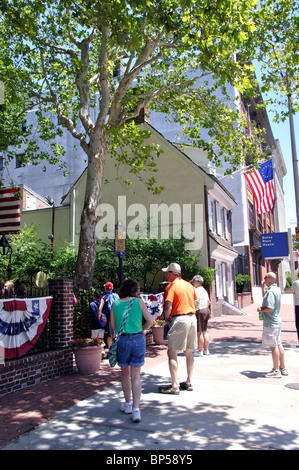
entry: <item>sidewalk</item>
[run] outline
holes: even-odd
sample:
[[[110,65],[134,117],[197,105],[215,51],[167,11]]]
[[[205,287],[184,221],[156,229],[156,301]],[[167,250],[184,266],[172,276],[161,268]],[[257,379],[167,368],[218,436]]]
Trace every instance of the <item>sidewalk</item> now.
[[[299,434],[297,413],[299,398],[299,350],[294,347],[297,338],[294,320],[294,308],[290,296],[283,296],[282,316],[283,320],[282,337],[286,353],[286,360],[289,376],[278,379],[265,379],[262,375],[271,368],[270,352],[261,347],[262,322],[258,320],[255,304],[243,309],[246,315],[231,315],[210,320],[209,327],[211,355],[195,359],[194,392],[182,392],[177,396],[169,396],[157,393],[157,386],[169,382],[169,375],[166,346],[151,345],[148,349],[142,376],[143,390],[141,407],[142,419],[138,424],[132,423],[130,417],[119,412],[122,397],[118,368],[111,369],[107,361],[103,361],[99,374],[82,376],[75,372],[67,376],[0,398],[0,447],[4,450],[59,450],[99,449],[112,450],[140,450],[243,449],[299,449]],[[185,359],[181,353],[179,359],[179,372],[181,380],[185,380]]]

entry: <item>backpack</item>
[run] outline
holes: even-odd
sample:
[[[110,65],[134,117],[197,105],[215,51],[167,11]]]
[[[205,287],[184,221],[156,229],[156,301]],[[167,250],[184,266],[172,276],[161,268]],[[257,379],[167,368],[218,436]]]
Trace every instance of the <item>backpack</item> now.
[[[104,313],[109,317],[114,300],[118,298],[118,295],[111,292],[112,293],[108,293],[103,296],[104,303],[102,311],[102,313]]]
[[[104,310],[105,304],[104,302],[104,304],[101,315],[100,319],[98,321],[101,327],[104,328],[106,327],[107,323],[107,315]],[[99,305],[98,306],[99,308]]]

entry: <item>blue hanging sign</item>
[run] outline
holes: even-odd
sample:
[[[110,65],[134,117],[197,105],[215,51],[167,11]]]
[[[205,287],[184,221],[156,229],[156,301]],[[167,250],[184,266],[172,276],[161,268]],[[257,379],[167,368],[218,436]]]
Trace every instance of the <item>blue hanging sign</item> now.
[[[273,259],[284,258],[289,256],[288,233],[286,232],[281,232],[279,233],[275,233],[261,234],[261,241],[262,259]]]

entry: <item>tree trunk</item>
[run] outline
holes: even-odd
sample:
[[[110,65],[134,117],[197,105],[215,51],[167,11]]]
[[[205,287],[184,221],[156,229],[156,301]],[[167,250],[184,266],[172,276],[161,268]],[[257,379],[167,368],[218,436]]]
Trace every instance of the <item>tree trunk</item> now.
[[[91,288],[92,284],[96,254],[96,234],[95,229],[100,217],[100,211],[96,209],[99,207],[101,201],[103,177],[105,158],[107,148],[105,135],[101,138],[90,140],[89,149],[86,185],[84,204],[83,210],[81,215],[80,230],[80,235],[77,261],[74,279],[74,289],[75,295],[78,295],[80,288],[88,290]]]

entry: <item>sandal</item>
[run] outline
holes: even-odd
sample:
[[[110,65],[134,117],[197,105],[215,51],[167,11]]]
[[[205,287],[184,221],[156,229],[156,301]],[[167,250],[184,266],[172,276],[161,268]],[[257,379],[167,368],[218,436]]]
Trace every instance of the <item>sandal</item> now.
[[[159,392],[165,394],[171,394],[178,395],[180,392],[179,388],[175,388],[170,385],[166,386],[162,386],[158,387]]]
[[[193,387],[192,385],[187,383],[188,382],[180,382],[180,387],[182,390],[193,391]]]

